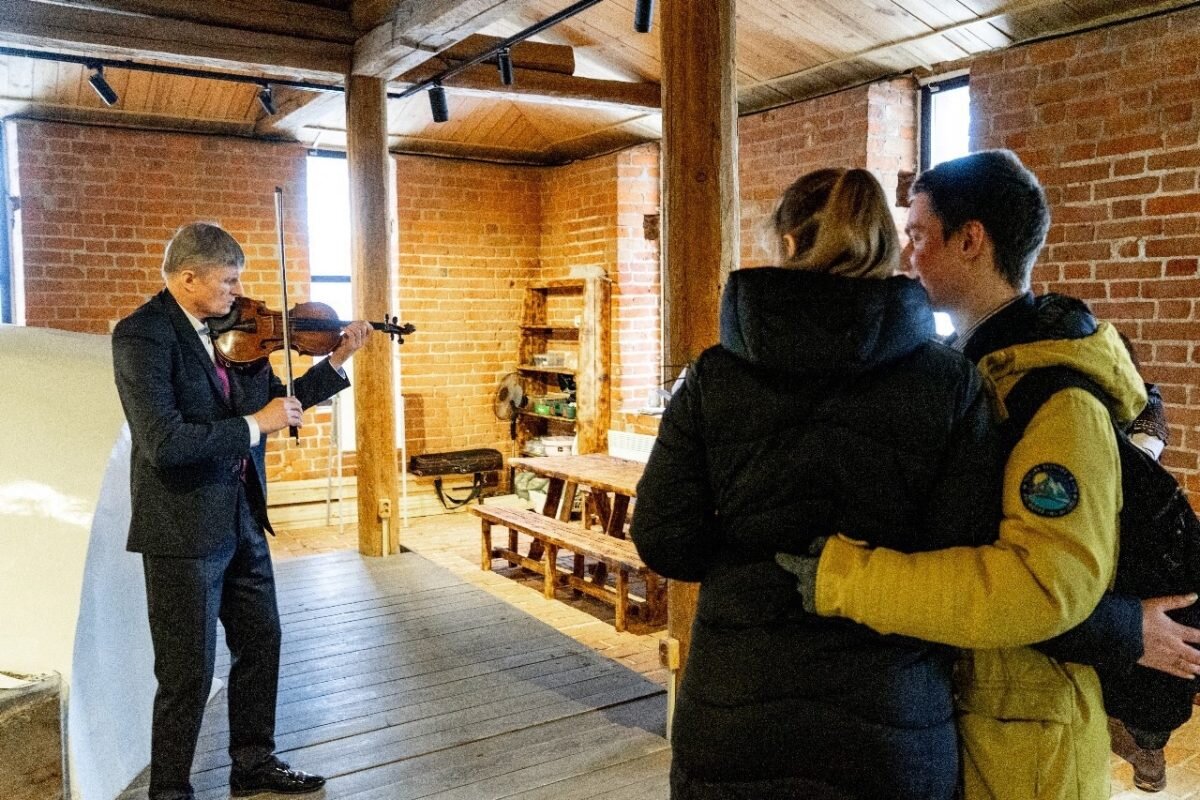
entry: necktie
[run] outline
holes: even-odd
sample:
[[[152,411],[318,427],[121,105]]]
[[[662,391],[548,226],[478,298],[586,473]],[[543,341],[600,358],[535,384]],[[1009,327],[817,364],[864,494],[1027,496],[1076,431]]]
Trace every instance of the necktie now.
[[[209,336],[209,329],[207,325],[200,327],[197,331],[201,338],[206,350],[213,361],[216,372],[220,382],[224,399],[228,401],[231,395],[230,382],[227,368],[215,354],[211,340]]]
[[[231,388],[228,368],[215,355],[207,326],[204,326],[198,330],[209,354],[213,359],[213,364],[221,386],[223,398],[229,403],[231,396]],[[248,462],[246,458],[240,458],[235,466],[235,470],[244,481]]]
[[[231,391],[230,386],[230,381],[227,368],[218,358],[214,362],[214,366],[221,384],[223,397],[226,401],[230,400]]]

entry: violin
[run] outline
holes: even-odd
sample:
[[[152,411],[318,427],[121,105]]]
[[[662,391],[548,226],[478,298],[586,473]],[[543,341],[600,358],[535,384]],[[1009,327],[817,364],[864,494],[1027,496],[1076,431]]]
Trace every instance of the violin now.
[[[339,319],[335,310],[326,304],[315,302],[298,303],[285,315],[282,311],[270,310],[264,302],[244,297],[237,297],[229,314],[207,320],[216,355],[227,367],[247,367],[268,358],[271,353],[288,347],[302,355],[327,356],[339,345],[342,331],[350,323]],[[404,336],[416,332],[412,323],[399,325],[397,316],[383,322],[370,322],[371,326],[402,344]]]

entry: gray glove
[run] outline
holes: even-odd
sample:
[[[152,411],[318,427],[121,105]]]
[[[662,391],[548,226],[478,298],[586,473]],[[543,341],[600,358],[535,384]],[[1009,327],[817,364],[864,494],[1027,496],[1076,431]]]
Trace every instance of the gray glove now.
[[[810,613],[816,613],[815,595],[816,589],[816,577],[821,553],[829,537],[816,537],[806,550],[806,555],[797,555],[789,553],[779,552],[775,554],[775,561],[780,567],[797,576],[797,590],[801,597],[803,608]]]

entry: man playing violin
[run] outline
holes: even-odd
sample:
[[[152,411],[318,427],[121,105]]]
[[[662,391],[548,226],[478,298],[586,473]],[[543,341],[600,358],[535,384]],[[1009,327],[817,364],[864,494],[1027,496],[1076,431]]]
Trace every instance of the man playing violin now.
[[[228,682],[230,789],[235,797],[268,791],[297,794],[319,790],[325,778],[293,770],[273,754],[280,633],[272,566],[264,531],[272,531],[266,514],[265,437],[286,427],[300,425],[303,410],[349,386],[341,367],[365,342],[372,329],[367,322],[350,322],[334,351],[295,382],[293,398],[265,360],[246,369],[231,369],[216,361],[205,319],[227,314],[242,291],[243,250],[229,234],[216,225],[195,222],[180,229],[168,244],[163,265],[165,288],[117,324],[112,337],[116,384],[132,436],[131,490],[132,512],[127,549],[142,554],[157,682],[152,725],[150,800],[192,800],[191,765],[214,671],[216,620],[222,621],[232,661]]]

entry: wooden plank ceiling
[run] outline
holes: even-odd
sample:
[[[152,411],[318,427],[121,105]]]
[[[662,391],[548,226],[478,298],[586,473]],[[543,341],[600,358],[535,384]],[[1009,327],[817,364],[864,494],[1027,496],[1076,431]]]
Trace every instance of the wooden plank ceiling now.
[[[200,4],[189,0],[0,0],[0,47],[119,61],[338,88],[349,71],[386,78],[395,93],[495,43],[569,6],[572,0],[233,0]],[[632,32],[633,0],[606,0],[540,35],[536,40],[554,46],[515,51],[516,83],[501,87],[494,64],[481,64],[447,81],[451,121],[433,124],[425,93],[388,104],[392,150],[538,164],[559,164],[661,137],[658,83],[661,71],[658,35]],[[1197,3],[1183,0],[738,0],[737,61],[739,108],[745,114],[805,99],[889,75],[928,68],[1013,44]],[[0,115],[292,139],[325,147],[345,146],[345,106],[341,93],[274,85],[276,114],[268,116],[258,102],[258,84],[129,69],[110,63],[103,73],[121,99],[107,108],[87,83],[91,71],[83,64],[0,54]]]

